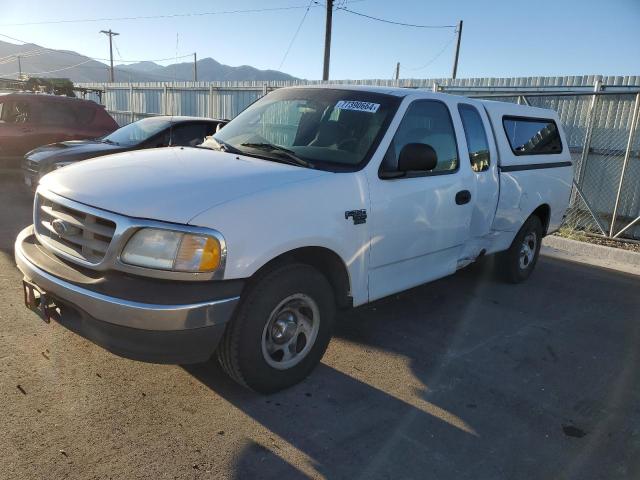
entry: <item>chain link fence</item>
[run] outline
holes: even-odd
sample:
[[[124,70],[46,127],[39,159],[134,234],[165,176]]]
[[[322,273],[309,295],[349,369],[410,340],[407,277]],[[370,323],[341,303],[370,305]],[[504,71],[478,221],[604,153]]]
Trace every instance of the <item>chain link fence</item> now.
[[[522,103],[557,111],[563,124],[571,154],[575,173],[570,203],[563,228],[608,237],[640,240],[640,133],[638,128],[640,103],[640,90],[619,93],[603,90],[602,85],[596,85],[595,92],[563,92],[557,95],[540,93],[502,97],[492,93],[490,99]],[[476,97],[488,98],[477,93]]]

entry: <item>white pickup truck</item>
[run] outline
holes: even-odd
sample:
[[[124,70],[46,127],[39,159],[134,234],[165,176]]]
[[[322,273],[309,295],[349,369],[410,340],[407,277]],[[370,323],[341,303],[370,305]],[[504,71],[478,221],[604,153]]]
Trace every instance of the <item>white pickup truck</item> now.
[[[118,154],[65,167],[42,178],[34,201],[34,224],[20,233],[15,246],[16,263],[24,275],[25,304],[47,321],[52,319],[109,350],[125,357],[160,363],[189,363],[206,361],[215,353],[225,371],[241,384],[261,392],[273,392],[303,380],[319,362],[329,342],[336,310],[357,306],[451,274],[484,255],[500,252],[496,263],[505,278],[516,283],[527,278],[535,266],[543,236],[559,228],[567,207],[573,175],[570,152],[556,112],[510,103],[482,101],[418,90],[380,87],[327,86],[278,89],[253,104],[198,148],[178,147]]]

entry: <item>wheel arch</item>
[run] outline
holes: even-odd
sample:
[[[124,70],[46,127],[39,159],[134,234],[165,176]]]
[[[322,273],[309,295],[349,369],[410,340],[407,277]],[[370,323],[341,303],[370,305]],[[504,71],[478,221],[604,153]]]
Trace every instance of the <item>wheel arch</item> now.
[[[252,278],[257,278],[274,269],[290,263],[302,263],[312,266],[326,277],[333,289],[337,306],[345,309],[353,306],[353,299],[351,295],[351,283],[348,269],[342,258],[334,251],[326,247],[314,246],[307,246],[293,249],[278,255],[267,262],[255,272]]]
[[[551,207],[545,203],[540,205],[532,212],[530,216],[537,216],[540,220],[542,224],[543,228],[543,235],[546,235],[548,231],[551,215]]]

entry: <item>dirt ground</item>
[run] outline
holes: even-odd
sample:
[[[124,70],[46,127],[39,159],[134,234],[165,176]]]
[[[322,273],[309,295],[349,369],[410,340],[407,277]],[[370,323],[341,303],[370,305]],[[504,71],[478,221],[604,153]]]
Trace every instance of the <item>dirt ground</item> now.
[[[21,276],[13,261],[13,241],[20,228],[30,223],[31,201],[11,178],[0,181],[0,403],[2,434],[0,438],[0,479],[98,479],[313,478],[558,479],[640,479],[640,277],[543,257],[529,282],[516,286],[497,283],[488,276],[486,266],[476,265],[453,276],[340,315],[335,336],[319,368],[302,384],[272,396],[259,396],[234,385],[213,363],[188,367],[151,365],[118,358],[56,324],[45,324],[22,306]]]
[[[627,239],[612,239],[601,236],[593,235],[588,235],[583,232],[566,228],[562,228],[557,234],[557,235],[574,240],[586,242],[609,247],[618,248],[640,253],[640,242]]]

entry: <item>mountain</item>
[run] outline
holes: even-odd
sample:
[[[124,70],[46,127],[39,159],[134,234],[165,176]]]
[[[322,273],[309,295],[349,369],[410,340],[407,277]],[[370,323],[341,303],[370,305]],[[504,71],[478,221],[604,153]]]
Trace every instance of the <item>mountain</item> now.
[[[276,70],[261,70],[245,65],[234,67],[222,64],[211,58],[205,58],[197,61],[198,81],[211,81],[276,80],[295,80],[295,77]],[[127,65],[117,65],[117,69],[121,70],[125,78],[129,75],[137,76],[142,75],[162,79],[159,81],[193,81],[193,62],[186,62],[162,66],[152,62],[140,62]]]
[[[50,49],[34,44],[18,45],[0,41],[0,77],[17,78],[19,70],[30,76],[68,78],[75,82],[106,82],[109,78],[109,65],[72,51]],[[147,61],[123,65],[116,65],[114,74],[116,82],[192,81],[193,77],[193,62],[187,62],[164,66]],[[205,58],[197,61],[199,81],[213,81],[292,80],[296,78],[285,73],[274,70],[261,70],[246,65],[235,67],[222,64],[211,58]],[[18,63],[18,57],[20,57],[20,69]]]

